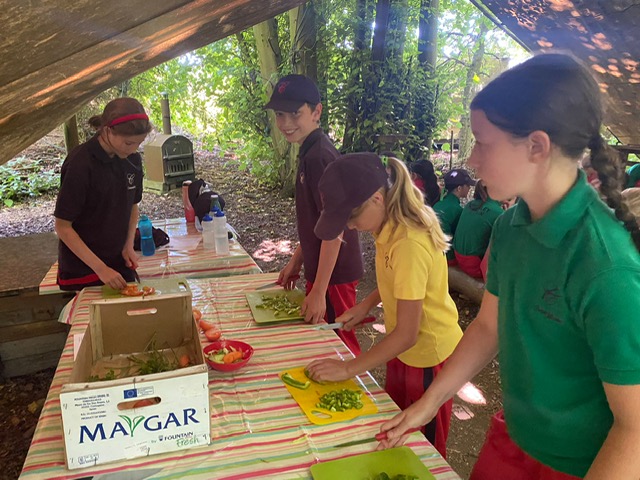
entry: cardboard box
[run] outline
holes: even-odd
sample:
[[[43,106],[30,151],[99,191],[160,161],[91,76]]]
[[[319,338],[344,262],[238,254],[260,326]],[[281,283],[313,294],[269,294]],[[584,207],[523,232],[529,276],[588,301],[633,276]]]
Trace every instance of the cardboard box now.
[[[210,415],[208,381],[208,370],[199,341],[198,330],[192,316],[191,295],[190,291],[183,293],[152,296],[144,298],[126,298],[96,301],[91,306],[90,324],[80,342],[69,383],[62,386],[60,397],[67,464],[69,469],[73,469],[199,446],[209,445],[210,439]],[[160,373],[141,375],[131,358],[150,358],[148,352],[152,338],[155,348],[173,363],[184,354],[189,355],[191,366]],[[92,376],[102,380],[90,381]],[[104,380],[112,377],[114,372],[116,379]]]

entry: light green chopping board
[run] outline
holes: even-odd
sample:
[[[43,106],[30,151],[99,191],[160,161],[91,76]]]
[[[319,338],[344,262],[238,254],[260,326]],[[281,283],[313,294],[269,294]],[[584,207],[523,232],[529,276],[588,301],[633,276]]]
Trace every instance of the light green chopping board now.
[[[312,465],[310,469],[314,480],[370,480],[380,473],[385,472],[392,478],[400,474],[417,476],[419,480],[436,480],[433,476],[415,453],[409,447],[404,446],[400,447],[368,453]]]
[[[181,293],[189,291],[189,287],[185,278],[177,277],[172,278],[142,280],[139,284],[140,291],[145,286],[153,287],[156,291],[154,295]],[[128,297],[119,292],[121,290],[116,290],[106,285],[102,286],[102,294],[104,299],[117,298],[140,298],[138,297]]]
[[[303,291],[296,289],[288,291],[281,289],[270,290],[251,292],[245,294],[254,319],[258,324],[271,323],[298,320],[305,318],[299,313],[295,313],[288,315],[275,316],[274,310],[257,308],[257,305],[263,304],[264,298],[286,295],[291,302],[302,305],[305,295]]]

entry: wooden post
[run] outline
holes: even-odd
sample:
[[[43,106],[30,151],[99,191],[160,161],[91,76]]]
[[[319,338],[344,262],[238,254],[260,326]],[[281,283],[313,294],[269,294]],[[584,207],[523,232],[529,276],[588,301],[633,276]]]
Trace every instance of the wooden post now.
[[[77,123],[77,119],[75,115],[70,118],[64,123],[64,138],[67,155],[77,146],[80,144]]]

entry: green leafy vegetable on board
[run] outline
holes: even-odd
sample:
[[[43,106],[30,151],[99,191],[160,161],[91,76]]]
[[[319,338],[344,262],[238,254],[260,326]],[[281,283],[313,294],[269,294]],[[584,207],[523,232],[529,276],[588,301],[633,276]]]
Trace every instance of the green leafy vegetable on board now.
[[[363,408],[362,397],[362,392],[360,391],[347,389],[341,389],[328,392],[320,397],[320,401],[316,405],[316,407],[325,409],[334,412],[343,412],[350,409],[359,409]]]
[[[284,294],[275,296],[263,295],[261,298],[262,303],[257,305],[255,308],[273,310],[276,317],[287,315],[300,314],[300,306],[296,303],[292,301]]]

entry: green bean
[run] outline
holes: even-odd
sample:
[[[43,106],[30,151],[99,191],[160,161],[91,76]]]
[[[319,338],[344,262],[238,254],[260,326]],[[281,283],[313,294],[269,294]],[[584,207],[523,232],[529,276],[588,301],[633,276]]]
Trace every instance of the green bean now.
[[[316,405],[317,408],[322,408],[334,412],[343,412],[350,409],[359,409],[363,408],[362,397],[362,392],[357,390],[342,389],[328,392],[320,397],[320,401]]]
[[[262,303],[257,305],[256,308],[273,310],[276,317],[287,315],[300,314],[300,306],[294,302],[293,302],[284,294],[280,295],[272,296],[263,295],[261,298]]]

